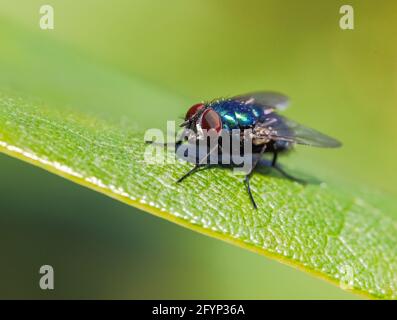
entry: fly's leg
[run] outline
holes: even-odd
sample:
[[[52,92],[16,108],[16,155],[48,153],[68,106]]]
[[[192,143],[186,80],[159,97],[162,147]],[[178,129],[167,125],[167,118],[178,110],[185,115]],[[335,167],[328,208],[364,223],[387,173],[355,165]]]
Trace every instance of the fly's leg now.
[[[245,180],[244,180],[247,190],[248,193],[252,204],[255,210],[256,208],[257,210],[257,206],[253,197],[251,190],[249,181],[251,176],[250,174],[249,174],[245,176]]]
[[[276,165],[277,160],[278,158],[278,152],[275,150],[273,154],[273,157],[271,165],[273,167],[277,166]]]
[[[174,143],[170,143],[166,142],[162,143],[154,141],[145,141],[146,144],[149,144],[160,145],[164,147],[173,146],[175,146],[175,150],[176,149],[182,144],[186,137],[185,134],[185,132],[184,132],[178,137]]]
[[[164,142],[162,143],[154,141],[145,141],[146,144],[160,145],[164,147],[173,146],[175,146],[176,150],[182,143],[182,140],[179,140],[174,143],[170,143]]]
[[[181,182],[188,177],[199,170],[200,168],[204,168],[209,166],[206,164],[196,164],[194,167],[181,177],[176,181],[176,183],[180,183]]]
[[[277,151],[274,151],[273,156],[272,162],[271,166],[286,178],[297,182],[301,184],[307,184],[307,182],[299,178],[297,178],[289,174],[285,171],[278,165],[277,164],[277,159],[278,155]]]
[[[257,206],[256,204],[251,191],[250,184],[249,182],[255,168],[258,164],[266,149],[266,144],[264,144],[257,158],[253,164],[253,165],[249,173],[245,176],[245,180],[244,181],[252,204],[255,210],[256,208],[257,210]]]
[[[293,176],[284,171],[280,166],[277,165],[273,167],[275,169],[286,178],[293,181],[297,182],[304,185],[307,184],[307,181],[304,180]]]
[[[177,183],[179,183],[192,174],[196,172],[199,168],[203,168],[207,167],[207,168],[211,165],[207,164],[208,157],[215,151],[218,150],[218,146],[217,145],[209,151],[204,158],[199,161],[201,162],[196,163],[194,168],[193,168],[180,178],[177,181]]]

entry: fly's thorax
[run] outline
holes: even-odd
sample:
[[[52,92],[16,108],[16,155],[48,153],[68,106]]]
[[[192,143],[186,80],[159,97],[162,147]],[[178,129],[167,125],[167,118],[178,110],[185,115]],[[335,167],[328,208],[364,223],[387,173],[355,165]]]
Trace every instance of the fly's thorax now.
[[[252,132],[252,141],[254,145],[261,145],[266,144],[273,140],[273,139],[277,134],[276,130],[275,130],[270,126],[272,125],[268,125],[265,123],[258,123],[253,127]]]

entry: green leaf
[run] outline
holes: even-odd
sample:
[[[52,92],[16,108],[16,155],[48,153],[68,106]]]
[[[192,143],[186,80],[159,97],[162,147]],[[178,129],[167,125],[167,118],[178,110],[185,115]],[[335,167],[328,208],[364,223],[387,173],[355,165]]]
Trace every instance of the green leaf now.
[[[397,270],[396,258],[397,236],[396,222],[389,218],[380,206],[368,201],[365,195],[350,195],[340,191],[336,187],[323,184],[303,186],[277,177],[258,174],[252,178],[252,187],[260,209],[254,210],[251,206],[242,179],[226,170],[215,169],[199,172],[181,184],[174,183],[192,165],[180,162],[162,165],[146,164],[143,156],[146,146],[142,134],[79,115],[49,110],[38,103],[4,93],[0,97],[0,151],[28,162],[126,203],[191,229],[276,259],[329,280],[337,284],[341,283],[348,289],[379,298],[396,298]]]
[[[162,165],[150,165],[144,161],[143,130],[134,127],[162,126],[167,119],[174,119],[187,103],[182,99],[135,77],[122,75],[116,71],[103,68],[60,45],[18,29],[0,21],[0,34],[4,50],[0,50],[0,85],[4,88],[0,96],[0,151],[25,161],[138,208],[191,229],[278,260],[328,280],[349,290],[376,298],[397,298],[397,222],[391,218],[396,209],[395,200],[381,194],[365,192],[336,183],[303,186],[273,175],[257,174],[252,178],[252,187],[259,209],[253,210],[241,178],[230,171],[218,169],[202,171],[187,179],[181,185],[174,182],[190,168],[191,164],[180,162]],[[113,112],[110,123],[101,120],[109,115],[109,109]],[[116,122],[122,116],[128,116],[127,124]],[[81,115],[80,109],[97,117]],[[30,98],[30,95],[40,97],[40,101]],[[60,107],[66,105],[72,112]]]

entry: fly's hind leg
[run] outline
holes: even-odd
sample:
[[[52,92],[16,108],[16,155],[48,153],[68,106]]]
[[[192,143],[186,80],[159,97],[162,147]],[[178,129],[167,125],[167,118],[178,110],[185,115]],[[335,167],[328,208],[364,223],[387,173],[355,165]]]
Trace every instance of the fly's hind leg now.
[[[295,181],[301,184],[306,184],[308,183],[304,180],[299,178],[297,178],[291,175],[282,169],[277,163],[278,154],[277,151],[274,151],[271,166],[276,170],[282,175],[286,178],[290,180]]]
[[[271,164],[272,167],[275,167],[276,165],[276,164],[278,157],[278,152],[275,150],[273,153],[273,158]]]

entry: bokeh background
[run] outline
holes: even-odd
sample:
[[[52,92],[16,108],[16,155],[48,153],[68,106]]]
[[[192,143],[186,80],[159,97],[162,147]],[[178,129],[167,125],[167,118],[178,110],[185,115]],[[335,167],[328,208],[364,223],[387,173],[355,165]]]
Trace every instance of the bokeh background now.
[[[168,120],[183,115],[189,105],[201,100],[260,89],[273,89],[290,95],[293,103],[286,115],[336,137],[345,142],[341,150],[300,149],[284,160],[286,164],[325,179],[336,177],[346,185],[351,183],[393,195],[397,194],[396,178],[397,100],[397,3],[393,1],[361,1],[229,0],[155,0],[60,0],[56,1],[0,0],[0,86],[32,94],[52,105],[57,104],[140,128],[161,126]],[[0,298],[213,298],[235,299],[357,298],[334,286],[276,262],[174,225],[7,156],[0,154]],[[50,3],[55,9],[55,29],[47,32],[39,29],[39,7]],[[39,266],[49,264],[55,268],[55,291],[39,290]],[[355,29],[344,31],[339,28],[339,7],[344,4],[351,4],[355,11]],[[82,69],[80,73],[67,72],[71,70]],[[76,84],[71,91],[71,78]]]

